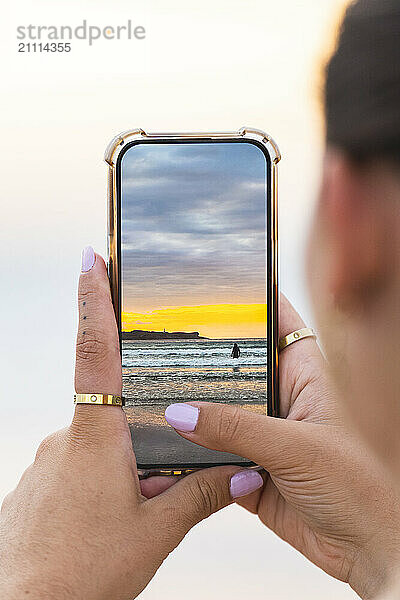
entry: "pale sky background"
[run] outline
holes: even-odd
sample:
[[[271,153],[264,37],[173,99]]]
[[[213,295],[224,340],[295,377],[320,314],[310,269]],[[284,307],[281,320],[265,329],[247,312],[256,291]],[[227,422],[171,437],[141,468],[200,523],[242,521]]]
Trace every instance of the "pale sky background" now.
[[[14,487],[44,435],[69,423],[72,413],[74,347],[77,316],[75,299],[81,248],[89,243],[104,254],[106,235],[106,168],[102,161],[105,146],[116,133],[139,126],[150,131],[231,130],[247,124],[268,131],[279,143],[283,156],[280,168],[280,215],[281,287],[310,324],[312,320],[305,287],[303,263],[304,245],[317,187],[322,145],[321,121],[317,102],[320,55],[326,47],[343,0],[141,0],[78,0],[35,0],[18,0],[3,7],[2,32],[1,124],[2,206],[0,228],[3,248],[1,258],[2,289],[0,307],[2,401],[0,405],[0,497]],[[356,597],[347,587],[331,579],[261,526],[255,517],[233,506],[194,529],[141,596],[141,600],[217,599],[336,600]],[[144,41],[98,41],[91,47],[75,41],[69,54],[17,54],[16,26],[31,24],[79,25],[85,19],[94,24],[123,25],[128,18],[148,31]]]

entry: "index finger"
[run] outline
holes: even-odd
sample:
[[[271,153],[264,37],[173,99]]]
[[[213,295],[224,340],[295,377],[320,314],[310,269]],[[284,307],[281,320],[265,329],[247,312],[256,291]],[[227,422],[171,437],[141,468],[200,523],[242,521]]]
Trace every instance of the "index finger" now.
[[[82,254],[82,268],[79,281],[78,295],[79,313],[79,321],[76,348],[75,389],[77,393],[90,394],[103,394],[122,395],[122,373],[118,332],[111,296],[108,276],[104,260],[90,247],[86,247]],[[129,430],[123,410],[117,406],[77,404],[73,421],[73,427],[83,431],[87,440],[92,434],[98,438],[111,434],[129,436]]]
[[[313,377],[323,373],[325,369],[325,362],[323,356],[316,340],[316,338],[308,337],[299,340],[283,349],[279,355],[279,378],[280,400],[280,412],[281,416],[286,417],[297,396],[300,389],[305,386],[310,377]],[[281,292],[280,296],[279,315],[279,333],[280,339],[293,332],[306,326],[303,320],[286,297]]]

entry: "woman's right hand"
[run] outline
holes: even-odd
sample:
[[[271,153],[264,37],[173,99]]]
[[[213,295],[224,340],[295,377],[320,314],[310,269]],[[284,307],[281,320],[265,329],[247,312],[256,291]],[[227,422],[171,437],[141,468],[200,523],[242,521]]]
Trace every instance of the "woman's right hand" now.
[[[213,403],[191,402],[192,409],[188,419],[188,403],[169,406],[166,413],[167,421],[186,439],[209,448],[236,453],[264,467],[269,474],[263,488],[239,501],[241,505],[258,515],[262,522],[325,571],[336,578],[347,582],[362,598],[372,598],[387,583],[396,564],[395,555],[400,547],[399,499],[374,460],[342,426],[336,411],[335,395],[329,380],[324,360],[315,340],[309,337],[286,348],[280,357],[280,394],[282,419],[267,417],[232,406]],[[282,297],[280,309],[280,336],[285,335],[304,326],[303,322],[286,298]]]

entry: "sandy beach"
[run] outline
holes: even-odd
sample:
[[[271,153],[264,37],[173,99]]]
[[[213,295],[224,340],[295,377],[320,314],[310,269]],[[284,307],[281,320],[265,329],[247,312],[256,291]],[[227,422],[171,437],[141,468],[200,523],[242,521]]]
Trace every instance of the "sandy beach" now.
[[[165,421],[164,412],[168,402],[163,405],[145,405],[124,407],[130,427],[133,443],[138,465],[142,465],[148,462],[149,457],[153,457],[154,463],[177,465],[196,463],[210,463],[214,464],[230,462],[237,463],[244,462],[241,458],[231,454],[213,451],[201,447],[191,443],[179,436]],[[243,409],[265,414],[265,403],[246,403],[239,406]]]
[[[123,341],[123,393],[126,400],[126,411],[138,463],[148,463],[150,458],[153,464],[176,464],[232,462],[241,462],[239,458],[232,455],[225,455],[193,445],[176,434],[167,424],[164,418],[165,407],[174,402],[201,401],[233,403],[243,408],[265,414],[266,408],[266,348],[264,339],[247,339],[238,341],[241,351],[238,360],[230,357],[235,339],[207,339],[202,340],[145,340]]]

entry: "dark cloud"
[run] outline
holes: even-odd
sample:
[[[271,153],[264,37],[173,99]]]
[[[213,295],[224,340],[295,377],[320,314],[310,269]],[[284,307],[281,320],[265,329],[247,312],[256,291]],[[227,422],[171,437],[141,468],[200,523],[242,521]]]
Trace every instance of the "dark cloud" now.
[[[198,298],[209,297],[212,302],[218,297],[220,302],[264,302],[265,276],[265,229],[264,225],[265,185],[265,159],[260,149],[250,144],[208,144],[172,145],[139,145],[128,150],[123,159],[123,200],[122,207],[123,229],[123,274],[125,303],[131,305],[138,301],[141,305],[146,304],[146,296],[156,292],[161,304],[196,304]]]

